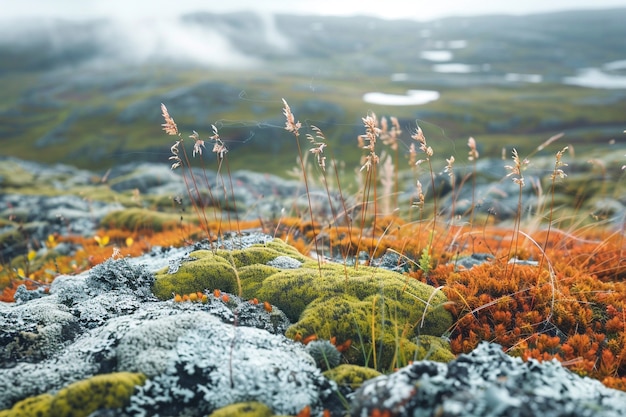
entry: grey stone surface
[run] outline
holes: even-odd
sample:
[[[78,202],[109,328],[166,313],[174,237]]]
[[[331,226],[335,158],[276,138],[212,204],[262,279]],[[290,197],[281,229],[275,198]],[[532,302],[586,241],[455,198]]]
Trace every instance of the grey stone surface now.
[[[510,357],[504,353],[499,345],[482,342],[475,350],[468,354],[459,355],[457,359],[447,364],[428,361],[417,362],[389,375],[384,375],[368,381],[353,395],[351,416],[369,416],[376,409],[383,413],[387,411],[398,417],[419,416],[466,417],[504,417],[567,416],[572,417],[593,416],[614,417],[623,416],[626,399],[626,393],[608,388],[598,381],[590,378],[582,378],[566,369],[556,360],[540,363],[534,359],[524,363],[520,358]]]
[[[21,399],[47,392],[54,392],[69,384],[98,374],[122,371],[143,372],[149,379],[133,397],[127,409],[118,411],[118,415],[205,415],[218,408],[235,402],[255,400],[265,403],[279,413],[294,414],[308,404],[319,415],[325,399],[336,391],[336,386],[323,377],[303,345],[285,338],[283,334],[290,323],[277,307],[268,312],[262,307],[230,294],[228,303],[209,294],[206,303],[193,302],[156,301],[149,290],[153,280],[152,271],[164,262],[145,265],[140,261],[152,259],[156,254],[148,254],[136,259],[110,259],[88,271],[76,276],[61,276],[54,281],[47,295],[32,297],[26,289],[19,304],[0,304],[0,409],[8,408]],[[264,235],[247,237],[249,241],[266,240]],[[177,256],[184,256],[184,252],[176,251]]]

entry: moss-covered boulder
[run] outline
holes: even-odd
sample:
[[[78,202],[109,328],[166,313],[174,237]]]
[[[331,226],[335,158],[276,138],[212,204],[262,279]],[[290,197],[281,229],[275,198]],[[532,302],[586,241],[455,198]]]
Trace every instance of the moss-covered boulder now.
[[[201,250],[193,252],[176,268],[167,267],[157,272],[153,292],[161,299],[171,298],[174,293],[182,294],[215,289],[236,293],[241,289],[242,297],[267,301],[284,312],[293,324],[287,331],[286,336],[299,340],[314,335],[321,340],[335,338],[338,344],[351,343],[351,347],[343,352],[348,362],[376,367],[380,369],[404,365],[419,356],[418,345],[413,341],[420,335],[441,336],[452,326],[452,317],[443,307],[447,300],[442,292],[407,276],[384,269],[363,266],[345,268],[342,264],[326,263],[319,266],[317,262],[302,255],[278,238],[268,243],[254,245],[242,250]],[[274,259],[287,256],[300,262],[300,267],[283,268],[269,265],[281,265]]]
[[[311,260],[302,255],[294,248],[277,239],[264,245],[253,245],[248,248],[240,250],[200,250],[190,253],[188,259],[183,261],[177,268],[175,273],[170,273],[171,268],[165,268],[157,272],[153,291],[156,296],[163,300],[171,298],[173,293],[183,294],[207,290],[219,289],[227,292],[238,293],[239,282],[243,287],[243,297],[254,298],[256,293],[262,286],[263,280],[281,271],[277,268],[269,266],[266,264],[280,256],[289,256],[301,262]]]
[[[91,378],[73,383],[62,389],[56,395],[44,394],[25,399],[17,403],[9,410],[0,411],[0,417],[17,417],[38,416],[59,417],[64,416],[85,417],[100,409],[114,409],[124,407],[133,393],[136,386],[141,385],[145,382],[145,376],[137,373],[121,372],[117,373],[98,375]]]
[[[128,230],[149,229],[158,232],[170,227],[177,225],[180,221],[180,214],[159,212],[141,208],[126,208],[126,209],[114,211],[104,216],[100,222],[101,226],[111,229],[124,229]]]

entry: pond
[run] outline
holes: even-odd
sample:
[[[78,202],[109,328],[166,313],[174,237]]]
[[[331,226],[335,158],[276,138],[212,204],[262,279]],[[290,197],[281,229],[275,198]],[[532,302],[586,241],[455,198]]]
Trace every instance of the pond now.
[[[420,105],[435,101],[440,98],[440,93],[438,91],[426,90],[408,90],[405,95],[395,94],[390,94],[379,92],[371,92],[364,94],[363,99],[364,102],[372,104],[395,106],[399,106]]]

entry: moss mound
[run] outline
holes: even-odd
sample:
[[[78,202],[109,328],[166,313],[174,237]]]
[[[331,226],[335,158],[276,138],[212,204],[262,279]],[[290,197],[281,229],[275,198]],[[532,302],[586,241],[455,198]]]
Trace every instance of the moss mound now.
[[[130,230],[147,229],[159,232],[169,227],[175,226],[180,220],[180,215],[173,213],[165,213],[139,208],[130,208],[112,212],[104,216],[101,221],[101,225],[109,229],[121,229]]]
[[[275,415],[270,408],[264,404],[257,402],[246,402],[242,403],[232,404],[215,411],[208,416],[211,417],[231,417],[235,416],[240,417],[270,417]]]
[[[381,375],[381,373],[373,369],[366,367],[356,365],[344,364],[324,372],[323,375],[327,378],[334,381],[341,386],[347,386],[353,389],[357,389],[366,381]]]
[[[277,238],[271,243],[255,245],[243,250],[194,251],[172,274],[167,267],[157,273],[153,293],[161,299],[168,299],[175,295],[215,289],[236,293],[241,285],[242,297],[267,301],[281,309],[294,324],[287,331],[286,336],[299,340],[314,335],[320,339],[334,339],[340,343],[352,343],[351,349],[344,349],[344,357],[349,362],[385,369],[406,364],[420,355],[420,347],[411,340],[421,335],[441,336],[452,326],[452,316],[443,307],[447,300],[444,294],[430,286],[404,275],[383,269],[361,266],[356,269],[333,263],[324,264],[319,268],[317,262],[305,257]],[[280,268],[266,264],[280,256],[288,256],[302,263],[300,268]],[[444,360],[452,357],[448,349],[448,355],[438,355]]]
[[[145,383],[145,376],[141,374],[124,372],[110,374],[98,375],[85,380],[76,382],[62,389],[55,395],[45,394],[25,399],[15,404],[10,410],[0,411],[0,417],[44,416],[55,417],[67,416],[80,417],[85,417],[100,409],[113,409],[125,406],[133,393],[136,386]]]

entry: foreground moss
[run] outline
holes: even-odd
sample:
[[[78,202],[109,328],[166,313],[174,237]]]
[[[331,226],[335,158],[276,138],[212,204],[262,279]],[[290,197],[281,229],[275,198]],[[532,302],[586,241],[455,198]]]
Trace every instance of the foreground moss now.
[[[400,366],[427,354],[413,341],[420,335],[442,336],[452,325],[452,316],[443,307],[447,300],[443,293],[430,286],[404,275],[383,269],[363,266],[347,268],[340,264],[330,263],[319,266],[317,262],[302,255],[281,240],[276,239],[264,245],[255,245],[243,250],[196,251],[172,274],[167,267],[157,273],[153,291],[160,299],[170,299],[174,293],[183,294],[218,289],[228,292],[237,292],[241,283],[242,298],[257,298],[280,308],[294,324],[287,330],[286,335],[296,340],[303,340],[309,337],[324,339],[334,338],[339,344],[350,343],[352,348],[344,350],[344,358],[351,363],[372,366],[380,369]],[[287,256],[302,263],[300,267],[288,268],[266,265],[280,256]],[[452,357],[448,347],[442,345],[436,349],[448,350],[437,356],[444,362]]]
[[[270,417],[275,415],[270,408],[264,404],[257,402],[248,402],[242,403],[232,404],[215,411],[208,416],[210,417]]]
[[[144,383],[146,378],[143,374],[123,372],[100,375],[84,380],[76,382],[60,390],[56,395],[44,394],[26,399],[17,403],[9,410],[0,411],[0,417],[29,417],[33,416],[62,417],[68,416],[77,417],[85,417],[100,409],[114,409],[124,407],[133,393],[136,386]]]

